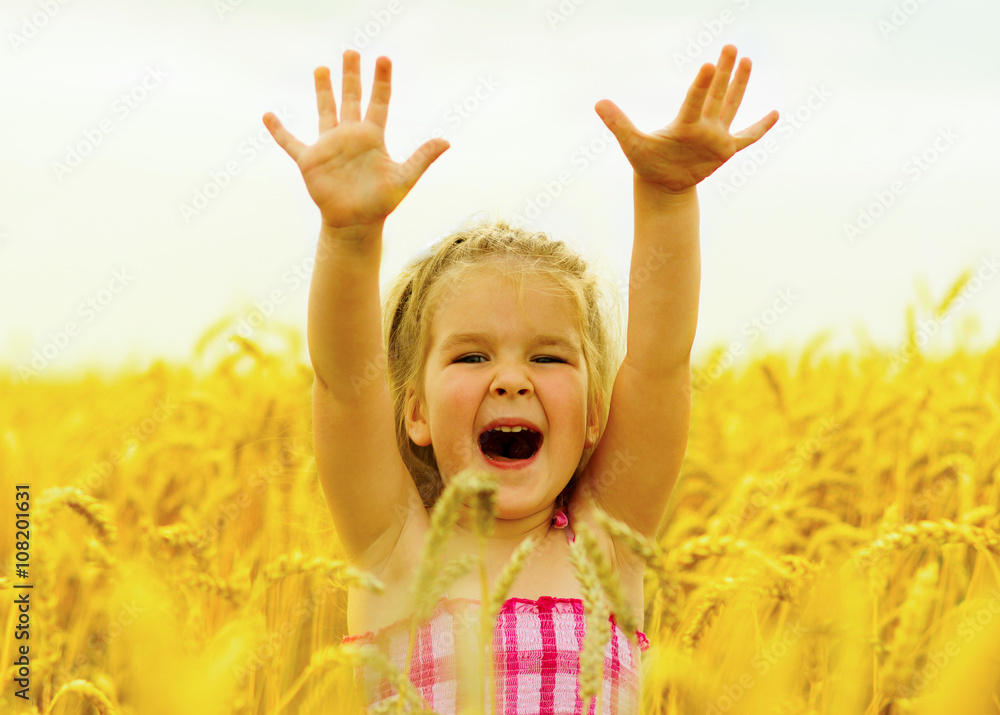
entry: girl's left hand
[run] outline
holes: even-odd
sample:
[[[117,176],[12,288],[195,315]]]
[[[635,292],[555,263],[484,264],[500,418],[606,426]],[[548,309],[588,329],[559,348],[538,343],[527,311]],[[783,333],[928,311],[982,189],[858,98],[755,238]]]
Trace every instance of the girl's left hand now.
[[[614,103],[606,99],[598,102],[594,109],[618,140],[638,179],[671,193],[681,193],[689,190],[717,169],[737,152],[757,141],[778,121],[778,111],[772,111],[748,128],[734,135],[730,135],[729,128],[741,103],[749,79],[751,64],[748,58],[741,58],[731,84],[730,79],[737,53],[734,45],[726,45],[722,50],[717,67],[710,64],[703,65],[691,86],[676,119],[666,127],[651,134],[641,133]]]

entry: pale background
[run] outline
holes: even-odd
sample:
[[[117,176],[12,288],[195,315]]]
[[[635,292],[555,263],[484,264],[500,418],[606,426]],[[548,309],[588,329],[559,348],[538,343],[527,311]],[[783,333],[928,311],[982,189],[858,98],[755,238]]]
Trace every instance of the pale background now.
[[[1000,58],[992,48],[1000,11],[996,2],[918,0],[610,2],[606,0],[483,3],[437,0],[350,1],[178,0],[157,3],[116,0],[4,0],[0,165],[0,335],[4,367],[15,377],[35,358],[34,380],[93,365],[112,371],[163,357],[184,362],[205,330],[226,315],[263,326],[252,332],[263,339],[275,321],[305,327],[309,276],[319,220],[295,166],[262,129],[261,114],[275,110],[301,139],[312,142],[317,132],[311,70],[320,63],[333,67],[337,98],[342,51],[349,43],[361,49],[365,107],[376,56],[386,54],[395,65],[387,138],[390,153],[400,161],[437,130],[453,144],[388,220],[382,278],[384,282],[425,246],[479,210],[518,217],[598,258],[625,285],[632,228],[630,168],[616,145],[606,143],[593,104],[609,97],[647,132],[669,123],[698,67],[731,42],[754,61],[753,76],[734,131],[774,109],[783,114],[769,147],[735,159],[701,185],[703,272],[696,359],[718,344],[753,349],[802,345],[824,329],[832,329],[831,346],[853,347],[863,329],[881,346],[901,346],[906,305],[939,300],[964,268],[983,271],[927,347],[947,349],[956,325],[979,325],[968,346],[988,346],[1000,337],[1000,280],[987,261],[1000,256],[995,170],[999,162]],[[895,184],[893,200],[852,243],[843,228]],[[199,192],[212,195],[195,216],[182,213]],[[768,328],[758,339],[745,326],[755,318]],[[71,148],[89,155],[69,166]]]

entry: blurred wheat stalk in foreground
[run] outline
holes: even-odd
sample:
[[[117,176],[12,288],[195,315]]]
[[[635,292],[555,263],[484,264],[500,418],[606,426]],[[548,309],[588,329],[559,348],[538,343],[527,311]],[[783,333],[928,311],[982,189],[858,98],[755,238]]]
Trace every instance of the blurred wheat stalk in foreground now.
[[[1000,711],[1000,514],[1000,344],[978,355],[959,350],[933,361],[922,352],[911,314],[909,341],[902,351],[820,357],[818,340],[797,357],[770,354],[696,382],[688,455],[659,540],[649,543],[606,519],[605,528],[648,559],[645,629],[654,646],[644,657],[644,713],[779,713],[839,715]],[[344,563],[316,476],[311,443],[311,369],[297,361],[301,337],[289,332],[286,355],[241,338],[228,354],[219,335],[226,320],[205,336],[189,368],[155,365],[144,374],[0,384],[0,471],[4,495],[25,479],[32,483],[32,704],[14,697],[13,527],[0,529],[0,548],[6,556],[0,613],[6,625],[0,659],[5,681],[0,710],[14,713],[233,714],[356,712],[352,654],[338,645],[346,630],[346,586],[380,587],[375,580]],[[601,580],[602,565],[583,562],[595,608],[615,608],[614,585]],[[476,565],[471,561],[423,577],[444,580]],[[502,600],[505,586],[499,583],[489,602]]]

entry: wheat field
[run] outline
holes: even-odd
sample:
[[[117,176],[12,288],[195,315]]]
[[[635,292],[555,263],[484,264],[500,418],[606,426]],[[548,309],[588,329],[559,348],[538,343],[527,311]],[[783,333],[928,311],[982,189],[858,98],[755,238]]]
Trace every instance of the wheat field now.
[[[895,352],[868,347],[853,355],[822,352],[820,337],[795,354],[766,353],[722,370],[716,356],[694,367],[691,434],[681,476],[657,542],[645,542],[613,522],[604,523],[624,544],[648,556],[645,630],[654,646],[643,655],[644,713],[783,713],[798,715],[893,715],[907,713],[1000,713],[1000,344],[976,353],[957,348],[933,358],[920,346],[911,309],[908,342]],[[158,363],[142,373],[0,382],[0,481],[8,520],[0,532],[3,713],[46,713],[269,715],[356,712],[351,654],[338,646],[346,630],[346,584],[379,585],[344,563],[318,481],[312,452],[310,367],[288,356],[301,354],[302,337],[289,327],[268,329],[285,349],[263,349],[263,340],[224,339],[226,318],[206,333],[185,367]],[[15,577],[14,492],[22,482],[31,484],[30,577]],[[30,640],[16,640],[15,584],[32,582]],[[582,557],[581,574],[590,576],[588,607],[609,608],[616,590]],[[17,646],[30,644],[30,701],[16,697]],[[962,281],[934,311],[943,315]],[[487,513],[490,488],[479,485]]]

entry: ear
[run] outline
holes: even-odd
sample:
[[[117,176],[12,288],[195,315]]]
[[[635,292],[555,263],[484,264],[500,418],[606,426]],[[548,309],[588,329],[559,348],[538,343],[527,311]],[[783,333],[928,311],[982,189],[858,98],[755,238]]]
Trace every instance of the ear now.
[[[417,395],[415,389],[411,387],[408,392],[404,413],[405,427],[410,438],[417,446],[430,446],[431,440],[429,424],[423,402]]]
[[[586,432],[586,436],[584,448],[587,449],[597,444],[600,432],[600,409],[596,399],[591,405],[588,411],[588,418]]]

